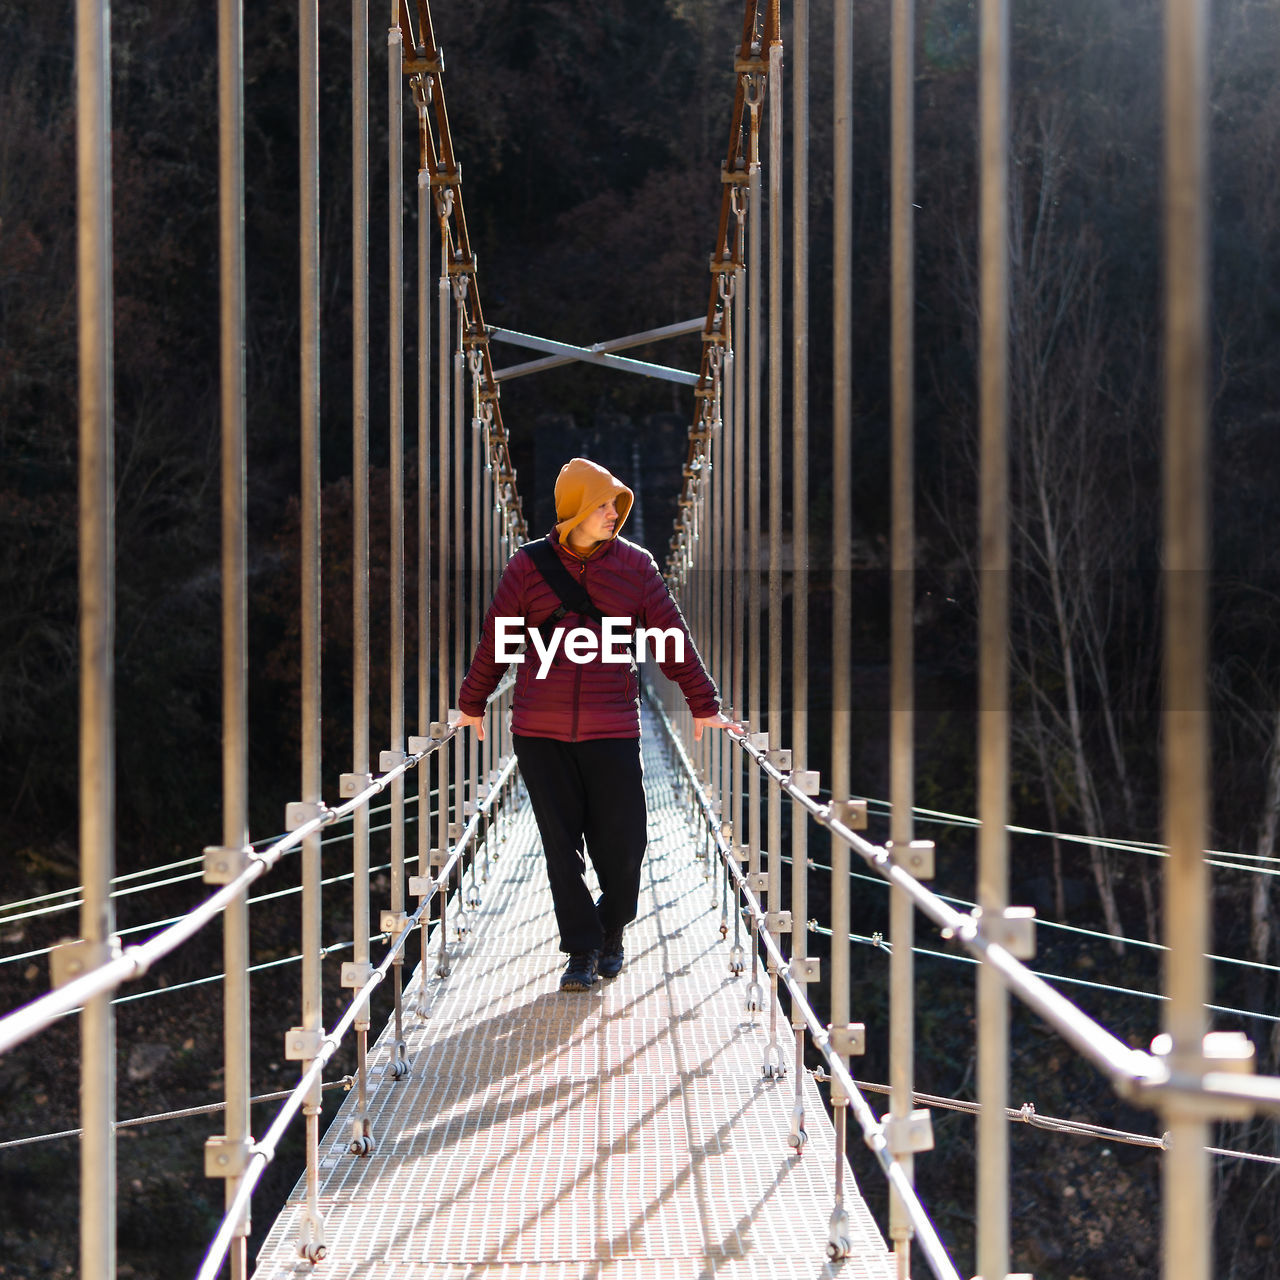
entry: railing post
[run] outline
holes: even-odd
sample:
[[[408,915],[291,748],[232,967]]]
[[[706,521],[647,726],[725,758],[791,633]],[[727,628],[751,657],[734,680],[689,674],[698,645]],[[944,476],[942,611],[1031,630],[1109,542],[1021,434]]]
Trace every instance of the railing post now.
[[[763,79],[754,75],[748,79],[748,103],[750,114],[748,170],[749,176],[747,254],[748,307],[747,480],[747,606],[751,632],[748,653],[746,711],[754,730],[760,731],[762,670],[761,585],[760,573],[762,384],[763,364],[761,356],[762,313],[766,302],[761,269],[763,216],[759,148],[759,118],[764,92]],[[748,819],[749,871],[754,876],[759,874],[761,845],[760,771],[752,767],[748,777]],[[753,937],[751,951],[751,990],[756,991],[759,969],[759,952]],[[766,903],[766,910],[775,909],[772,902]]]
[[[421,154],[417,182],[418,326],[417,444],[418,466],[418,602],[418,735],[424,739],[430,736],[431,720],[432,611],[431,606],[431,489],[432,475],[431,438],[431,291],[432,193],[426,154]],[[433,762],[429,756],[418,767],[417,876],[428,880],[431,875],[431,775]],[[418,1001],[422,1008],[427,975],[426,952],[429,925],[425,919],[421,927],[422,951],[418,974]],[[419,100],[419,124],[422,147],[427,145],[426,131],[428,127],[426,101]],[[424,76],[420,92],[423,100],[433,91],[434,80]]]
[[[769,169],[768,417],[769,460],[768,685],[767,725],[772,747],[782,748],[783,646],[782,516],[783,497],[783,332],[784,328],[783,241],[785,214],[783,195],[783,51],[778,0],[771,0],[769,15],[768,65]],[[767,796],[768,890],[770,913],[779,913],[782,906],[782,801],[780,786],[771,780]],[[780,1075],[785,1072],[785,1061],[777,1038],[778,976],[776,966],[770,963],[770,1060],[766,1068]],[[781,928],[773,929],[774,940],[781,943]]]
[[[247,588],[245,437],[246,416],[243,132],[243,14],[241,0],[220,0],[218,18],[219,64],[219,180],[222,644],[223,790],[223,848],[244,851],[249,841],[248,787]],[[226,1110],[222,1135],[211,1144],[222,1149],[234,1174],[225,1180],[225,1204],[230,1208],[241,1180],[239,1169],[250,1142],[250,1055],[249,924],[247,893],[228,906],[223,916],[224,988],[223,1039]],[[232,1280],[243,1280],[247,1273],[247,1240],[251,1219],[247,1209],[237,1227],[229,1252]]]
[[[833,178],[833,493],[852,491],[852,80],[853,46],[852,5],[838,4],[834,7]],[[833,503],[832,534],[832,644],[831,793],[834,801],[848,800],[851,783],[850,743],[851,705],[850,699],[852,602],[851,517],[849,502]],[[849,934],[850,912],[849,848],[841,839],[831,836],[832,869],[831,1012],[833,1028],[847,1027],[850,1016]],[[847,1249],[847,1218],[843,1205],[846,1127],[849,1100],[835,1081],[831,1088],[836,1147],[835,1200],[831,1223],[829,1251],[837,1258]]]
[[[1167,0],[1165,7],[1165,262],[1165,364],[1164,543],[1165,548],[1164,837],[1169,849],[1165,878],[1167,1033],[1171,1039],[1170,1068],[1196,1074],[1203,1073],[1211,893],[1203,855],[1209,823],[1207,662],[1208,658],[1209,472],[1207,376],[1209,275],[1208,264],[1207,4],[1202,0]],[[1172,1143],[1163,1180],[1164,1275],[1182,1280],[1203,1280],[1211,1273],[1212,1201],[1206,1143],[1209,1131],[1204,1111],[1172,1095],[1163,1112]]]
[[[809,0],[796,0],[793,11],[792,200],[792,243],[793,265],[792,298],[792,529],[793,564],[792,585],[792,720],[791,735],[793,770],[806,771],[808,756],[808,624],[809,560],[808,523],[809,497],[808,468],[808,334],[809,288],[808,276],[809,124]],[[801,805],[791,805],[791,856],[792,958],[803,960],[807,955],[808,875],[808,817]],[[793,1001],[791,1020],[795,1038],[795,1095],[793,1127],[797,1148],[804,1142],[804,1051],[806,1032],[802,1012]]]
[[[440,275],[437,288],[437,358],[438,538],[439,592],[437,670],[440,724],[447,724],[452,681],[449,636],[451,622],[450,577],[452,569],[450,424],[451,420],[451,293],[448,269],[450,247],[449,220],[452,212],[453,190],[443,187],[436,198],[440,233]],[[446,741],[435,754],[437,765],[437,835],[432,860],[442,865],[448,856],[450,809],[449,761],[451,753],[461,749],[456,741]],[[424,984],[426,979],[428,959],[427,930],[422,931],[422,959]],[[443,929],[447,886],[440,886],[441,925]]]
[[[980,462],[979,785],[978,904],[988,920],[1000,917],[1008,901],[1008,580],[1009,576],[1007,422],[1008,382],[1008,0],[983,0],[981,15],[980,118],[980,325]],[[1009,1018],[1008,996],[997,974],[985,962],[977,974],[978,1092],[982,1111],[977,1123],[978,1195],[977,1256],[979,1271],[986,1280],[1002,1280],[1008,1270],[1008,1134],[1004,1114],[1007,1098]]]
[[[301,402],[301,763],[302,805],[313,817],[323,805],[321,765],[320,470],[320,394],[318,4],[309,0],[299,10],[299,51]],[[291,1055],[301,1060],[304,1074],[318,1054],[323,1025],[321,981],[321,838],[317,831],[304,838],[302,849],[302,1034]],[[308,1205],[303,1221],[300,1252],[311,1261],[323,1256],[324,1243],[318,1196],[318,1145],[322,1095],[318,1076],[305,1102]]]
[[[914,414],[913,267],[914,0],[895,0],[892,19],[891,160],[891,366],[892,388],[891,637],[890,758],[891,834],[894,850],[907,850],[913,840],[914,766],[914,492],[913,437]],[[890,1149],[910,1182],[915,1178],[912,1146],[903,1140],[913,1108],[914,1044],[914,908],[904,889],[891,889],[890,919],[891,1135]],[[905,1203],[895,1189],[890,1198],[890,1233],[893,1240],[899,1280],[909,1280],[913,1231]]]
[[[370,711],[371,673],[370,637],[369,426],[369,161],[368,0],[352,0],[352,271],[353,295],[352,422],[352,490],[353,512],[352,572],[353,641],[352,705],[353,709],[353,786],[371,777]],[[343,987],[359,988],[370,971],[370,823],[367,805],[353,813],[353,947],[351,967],[343,966]],[[355,1154],[367,1153],[372,1138],[368,1114],[367,1046],[370,1023],[367,1003],[355,1023],[357,1046],[357,1104],[350,1147]]]
[[[76,0],[77,245],[79,406],[80,776],[80,861],[84,891],[80,931],[87,969],[107,959],[116,927],[110,889],[115,863],[114,638],[115,554],[114,548],[113,341],[111,181],[110,10],[105,0]],[[87,1001],[81,1015],[81,1275],[88,1280],[107,1280],[115,1275],[115,1021],[109,992]]]
[[[389,618],[390,676],[390,759],[398,763],[405,750],[404,527],[404,354],[403,137],[404,33],[399,24],[399,0],[394,0],[388,43],[388,140],[389,434],[390,614]],[[401,775],[390,784],[390,912],[399,930],[406,914],[405,875],[405,781]],[[404,1042],[403,1017],[404,953],[401,949],[393,963],[393,1000],[398,1063],[407,1061],[399,1047]]]

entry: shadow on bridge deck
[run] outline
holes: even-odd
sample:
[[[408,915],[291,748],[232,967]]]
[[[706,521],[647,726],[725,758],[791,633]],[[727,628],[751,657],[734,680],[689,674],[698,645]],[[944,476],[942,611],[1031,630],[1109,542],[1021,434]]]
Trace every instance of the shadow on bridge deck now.
[[[627,931],[627,965],[619,978],[588,993],[560,994],[557,984],[562,962],[532,813],[521,809],[465,939],[455,944],[451,976],[426,982],[427,1018],[407,1017],[406,1039],[413,1070],[404,1081],[390,1078],[394,1031],[388,1027],[370,1054],[374,1154],[362,1159],[347,1154],[353,1096],[321,1143],[320,1196],[328,1255],[315,1269],[296,1256],[306,1185],[300,1182],[260,1251],[257,1280],[313,1274],[327,1278],[508,1277],[524,1280],[692,1280],[696,1277],[892,1277],[892,1258],[847,1174],[845,1183],[854,1253],[840,1265],[826,1262],[827,1223],[833,1200],[833,1134],[813,1081],[805,1082],[808,1142],[801,1157],[786,1146],[795,1081],[762,1079],[770,1014],[745,1012],[746,977],[731,977],[710,887],[692,853],[694,841],[651,730],[645,734],[650,840],[638,921]],[[790,1061],[791,1030],[779,1012],[778,1027]],[[420,973],[405,998],[418,999]]]

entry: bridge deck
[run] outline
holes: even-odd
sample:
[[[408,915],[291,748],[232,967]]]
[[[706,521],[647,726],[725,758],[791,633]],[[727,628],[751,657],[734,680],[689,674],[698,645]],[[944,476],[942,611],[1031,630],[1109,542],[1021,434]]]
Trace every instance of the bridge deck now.
[[[520,812],[447,979],[428,981],[429,1018],[407,1018],[406,1038],[413,1073],[399,1083],[382,1074],[393,1053],[390,1028],[371,1051],[371,1113],[378,1150],[366,1159],[346,1154],[354,1097],[349,1098],[321,1144],[320,1202],[329,1254],[317,1270],[298,1261],[296,1247],[306,1185],[297,1186],[259,1254],[256,1280],[312,1274],[334,1280],[432,1276],[445,1280],[692,1280],[696,1277],[892,1277],[891,1258],[849,1175],[845,1184],[855,1252],[839,1266],[825,1261],[827,1222],[833,1199],[834,1135],[813,1081],[805,1082],[808,1143],[799,1157],[786,1145],[795,1081],[761,1079],[769,1035],[769,1012],[745,1013],[746,977],[731,977],[712,892],[692,854],[693,838],[674,796],[653,731],[645,732],[650,838],[639,918],[626,934],[627,964],[620,978],[584,994],[559,994],[560,955],[535,825],[527,805]],[[778,1013],[786,1061],[793,1071],[790,1027]]]

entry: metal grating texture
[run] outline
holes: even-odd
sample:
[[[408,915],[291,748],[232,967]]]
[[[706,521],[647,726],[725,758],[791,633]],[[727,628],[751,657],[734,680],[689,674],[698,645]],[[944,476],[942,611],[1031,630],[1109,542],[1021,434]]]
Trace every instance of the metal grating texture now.
[[[315,1268],[296,1254],[306,1183],[300,1181],[259,1252],[255,1280],[313,1275],[339,1280],[431,1277],[435,1280],[776,1280],[780,1277],[887,1280],[895,1274],[891,1256],[847,1172],[844,1185],[854,1253],[840,1264],[826,1261],[827,1224],[833,1201],[834,1135],[815,1085],[805,1080],[807,1145],[799,1157],[787,1145],[795,1081],[763,1079],[771,1011],[745,1012],[746,976],[729,975],[719,913],[654,728],[647,725],[644,745],[650,840],[638,920],[627,930],[624,973],[587,993],[559,993],[560,954],[533,813],[522,807],[463,940],[449,939],[453,971],[443,980],[427,976],[425,1018],[406,1016],[406,1040],[413,1072],[400,1082],[384,1073],[393,1053],[391,1028],[370,1051],[374,1155],[360,1159],[346,1153],[354,1098],[349,1098],[321,1143],[320,1204],[328,1256]],[[780,1011],[776,1023],[789,1071],[793,1069],[793,1033]],[[415,1001],[423,975],[418,972],[405,999]]]

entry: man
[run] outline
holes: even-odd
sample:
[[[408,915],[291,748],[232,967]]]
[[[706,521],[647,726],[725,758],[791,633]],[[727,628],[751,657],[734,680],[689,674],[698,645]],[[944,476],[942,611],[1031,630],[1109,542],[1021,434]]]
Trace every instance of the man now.
[[[615,978],[624,964],[623,930],[636,916],[642,862],[647,843],[647,820],[640,751],[639,680],[635,661],[611,643],[620,623],[665,633],[663,651],[655,655],[664,674],[678,683],[693,714],[697,740],[706,728],[738,727],[721,714],[718,694],[694,647],[683,618],[648,550],[618,536],[633,503],[633,492],[595,462],[575,457],[562,468],[555,486],[556,522],[543,548],[534,543],[513,555],[502,575],[458,699],[459,725],[473,727],[483,739],[486,702],[510,661],[508,641],[517,625],[535,641],[520,660],[511,715],[515,750],[542,839],[562,951],[570,956],[559,985],[565,991],[587,991],[601,978]],[[584,842],[601,889],[594,902],[585,879]]]

